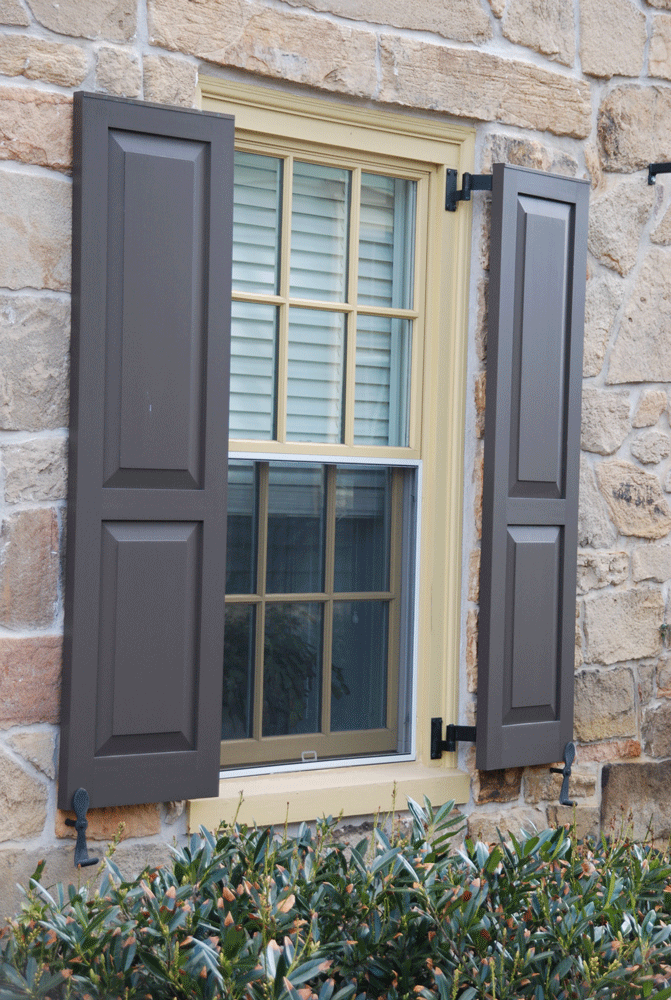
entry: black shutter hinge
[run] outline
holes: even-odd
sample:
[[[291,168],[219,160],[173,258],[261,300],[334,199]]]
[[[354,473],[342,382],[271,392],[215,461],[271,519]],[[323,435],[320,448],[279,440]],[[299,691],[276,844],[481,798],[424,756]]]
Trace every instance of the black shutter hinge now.
[[[671,162],[661,162],[648,165],[648,184],[652,186],[655,182],[655,176],[659,173],[667,173],[671,172]]]
[[[576,748],[574,742],[568,742],[565,747],[563,756],[565,764],[564,768],[558,768],[550,767],[551,772],[563,775],[563,779],[560,791],[559,799],[560,805],[574,806],[576,803],[568,798],[569,786],[569,779],[572,773],[572,765],[575,759],[576,753]]]
[[[455,212],[459,201],[470,201],[472,192],[477,190],[492,191],[492,174],[474,175],[464,171],[462,182],[462,190],[457,191],[457,179],[458,173],[456,169],[446,169],[446,184],[445,205],[446,211]]]
[[[78,788],[73,795],[73,809],[76,815],[76,821],[69,818],[64,819],[67,826],[76,827],[77,837],[74,855],[74,867],[87,867],[98,863],[99,859],[95,857],[89,857],[86,839],[86,831],[88,824],[86,816],[89,806],[89,796],[85,788]]]
[[[463,726],[451,724],[446,726],[445,735],[445,740],[441,740],[442,726],[442,718],[436,717],[431,719],[431,734],[430,759],[440,759],[443,752],[455,752],[457,741],[476,742],[476,727]]]

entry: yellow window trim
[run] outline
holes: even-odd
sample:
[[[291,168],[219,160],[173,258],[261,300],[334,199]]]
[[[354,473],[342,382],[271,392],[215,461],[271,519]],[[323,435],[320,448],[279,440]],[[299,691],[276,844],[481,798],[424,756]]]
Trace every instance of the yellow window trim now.
[[[408,170],[420,164],[428,170],[428,220],[425,301],[426,332],[420,373],[413,371],[413,393],[421,385],[421,400],[417,400],[418,447],[383,449],[386,459],[421,457],[423,468],[422,508],[419,513],[421,550],[417,624],[416,760],[383,763],[227,777],[221,778],[219,798],[192,800],[188,812],[189,828],[213,827],[235,815],[241,791],[244,797],[240,821],[263,823],[309,820],[324,814],[365,815],[392,808],[395,788],[396,808],[404,808],[406,794],[419,799],[424,793],[436,804],[447,800],[468,801],[469,777],[457,769],[456,754],[444,754],[440,761],[429,761],[430,717],[441,715],[446,722],[457,722],[461,596],[464,415],[471,216],[470,203],[463,203],[455,214],[444,210],[445,170],[473,171],[475,130],[442,121],[347,105],[336,100],[324,100],[202,76],[199,82],[199,102],[203,110],[230,113],[236,116],[236,134],[246,149],[268,149],[275,141],[299,149],[305,135],[324,153],[342,161],[355,151],[374,156],[381,167],[399,168],[399,160],[408,160]],[[296,452],[303,448],[255,441],[234,443],[233,451]],[[366,454],[368,449],[343,448],[343,455]],[[330,455],[342,448],[327,446]]]

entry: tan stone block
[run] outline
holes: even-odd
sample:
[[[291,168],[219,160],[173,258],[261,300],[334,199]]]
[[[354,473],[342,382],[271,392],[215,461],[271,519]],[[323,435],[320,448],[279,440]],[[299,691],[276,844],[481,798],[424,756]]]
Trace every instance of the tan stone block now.
[[[586,385],[583,390],[582,406],[581,445],[583,450],[606,455],[613,453],[621,446],[630,429],[630,400],[628,392],[610,392]]]
[[[5,499],[7,503],[62,500],[67,496],[67,439],[60,437],[26,441],[16,445],[5,447],[1,455],[5,473]]]
[[[579,508],[578,541],[580,546],[589,546],[595,548],[608,548],[615,543],[617,536],[616,529],[610,520],[607,506],[597,486],[593,470],[583,456],[581,456],[579,495]]]
[[[585,333],[583,368],[584,377],[599,375],[603,365],[608,336],[617,312],[622,304],[624,293],[624,282],[614,274],[600,273],[589,278],[586,288]]]
[[[547,815],[545,809],[526,807],[520,808],[509,808],[502,812],[494,814],[473,812],[468,816],[468,836],[474,840],[479,840],[489,844],[500,844],[499,831],[505,840],[510,841],[509,835],[511,831],[518,840],[522,831],[532,834],[536,831],[541,831],[547,827]]]
[[[668,841],[671,831],[671,762],[642,762],[636,763],[605,764],[602,774],[601,824],[604,834],[617,836],[623,832],[639,841],[650,836]]]
[[[481,553],[481,549],[473,549],[469,556],[469,572],[468,595],[468,600],[478,603],[479,597],[480,565]]]
[[[651,389],[643,391],[636,409],[632,423],[634,428],[647,427],[654,426],[668,405],[668,397],[665,391]]]
[[[503,33],[510,41],[526,46],[568,66],[573,66],[575,58],[575,29],[573,5],[571,0],[545,0],[541,4],[535,0],[508,0],[503,21]]]
[[[236,67],[265,76],[314,86],[324,90],[371,98],[377,91],[376,57],[378,40],[373,32],[305,14],[296,14],[266,6],[255,0],[207,0],[201,3],[184,4],[181,0],[148,0],[149,43],[197,56],[218,65]]]
[[[641,757],[641,746],[639,741],[634,739],[626,739],[582,745],[578,747],[581,763],[592,762],[600,763],[622,759]]]
[[[664,600],[660,590],[653,588],[636,588],[631,590],[617,591],[587,597],[584,602],[585,616],[586,662],[608,664],[658,655],[661,651],[661,635],[659,630],[664,614]],[[610,735],[630,735],[626,733]]]
[[[590,251],[601,263],[623,275],[627,275],[636,262],[641,236],[652,209],[655,192],[653,187],[636,181],[623,180],[600,197],[590,201],[588,247]]]
[[[583,148],[585,160],[585,166],[589,176],[592,191],[600,189],[604,183],[604,176],[598,150],[594,144],[590,143],[586,143]]]
[[[583,642],[582,630],[580,618],[580,608],[578,604],[576,608],[575,637],[574,662],[574,669],[577,670],[583,665],[583,652],[582,648]]]
[[[651,6],[660,9],[664,9],[671,10],[671,0],[645,0]]]
[[[0,87],[0,160],[15,160],[65,171],[70,169],[72,162],[72,102],[69,96],[26,88]],[[41,200],[45,196],[38,193],[38,184],[33,183],[33,193],[25,197]],[[32,213],[24,211],[24,226],[32,217]],[[46,179],[30,178],[34,183],[40,180],[44,191]],[[36,248],[36,256],[41,256],[39,244]],[[12,198],[8,188],[6,197]],[[22,175],[10,175],[20,179]],[[2,221],[7,219],[3,212]]]
[[[663,246],[671,246],[671,206],[666,212],[656,227],[650,234],[650,238],[653,243]]]
[[[607,502],[613,521],[622,534],[650,538],[662,538],[671,530],[671,509],[663,495],[658,477],[622,460],[612,460],[601,463],[596,470],[600,489]]]
[[[644,580],[654,580],[658,582],[665,582],[671,578],[671,545],[667,544],[638,545],[633,549],[632,562],[632,573],[634,581],[638,582]]]
[[[55,752],[55,732],[31,731],[16,734],[7,738],[7,745],[27,761],[52,780],[56,775]]]
[[[477,720],[477,702],[473,700],[466,703],[465,708],[465,725],[475,727]]]
[[[120,825],[125,824],[120,839],[149,836],[160,834],[160,806],[156,804],[142,804],[119,807],[108,807],[89,810],[87,814],[88,826],[86,833],[87,839],[96,841],[111,840],[117,835]],[[76,829],[65,824],[65,818],[75,819],[75,812],[56,809],[55,834],[57,838],[76,838]]]
[[[638,673],[638,687],[639,703],[643,705],[652,700],[655,695],[655,686],[657,667],[653,664],[644,664],[640,663],[637,667]]]
[[[292,6],[336,14],[346,18],[419,31],[425,31],[441,35],[446,38],[461,41],[482,42],[491,38],[492,33],[489,22],[480,5],[472,0],[457,0],[448,6],[439,0],[425,0],[419,5],[409,5],[401,0],[368,0],[364,6],[357,0],[285,0]]]
[[[629,568],[629,558],[627,552],[621,551],[596,552],[587,550],[579,550],[578,554],[577,589],[579,594],[584,594],[589,591],[603,588],[612,585],[619,585],[627,580]]]
[[[95,82],[96,89],[113,95],[125,97],[138,97],[142,91],[142,72],[138,58],[133,53],[119,47],[100,47],[97,57]]]
[[[22,35],[7,35],[0,38],[0,72],[6,76],[23,76],[32,80],[40,80],[66,87],[78,86],[84,80],[88,71],[88,59],[86,53],[79,46],[67,44],[55,43]],[[49,95],[66,101],[61,95]],[[40,92],[32,92],[44,98],[44,94]]]
[[[382,35],[380,39],[380,60],[382,80],[378,99],[391,103],[446,112],[452,115],[486,121],[498,121],[508,124],[582,138],[588,135],[591,128],[591,102],[588,84],[529,63],[505,59],[489,53],[449,48],[405,37]]]
[[[466,639],[466,658],[467,690],[471,693],[477,692],[478,670],[478,612],[472,609],[467,612]]]
[[[562,776],[551,772],[547,766],[524,768],[524,798],[527,803],[534,804],[544,801],[554,802],[558,801],[562,783]],[[594,795],[596,790],[596,775],[591,772],[580,772],[574,765],[570,779],[569,789],[571,798],[585,798]],[[554,766],[563,767],[565,762],[559,761]]]
[[[635,688],[632,671],[624,666],[607,670],[582,671],[576,674],[575,689],[575,712],[574,731],[577,739],[582,743],[601,741],[607,739],[634,736],[636,732]],[[583,755],[581,750],[580,755],[582,761]]]
[[[46,818],[47,788],[45,784],[25,772],[11,757],[4,748],[0,747],[0,841],[14,840],[39,834],[43,829]]]
[[[481,437],[484,435],[485,417],[486,374],[484,371],[476,376],[475,385],[476,430],[477,437]]]
[[[55,723],[60,722],[60,684],[62,649],[62,635],[41,635],[27,638],[10,638],[0,637],[0,728],[4,729],[19,725],[44,722]]]
[[[195,107],[196,89],[198,74],[196,65],[186,60],[160,56],[143,56],[144,95],[146,100],[176,106]]]
[[[633,439],[630,446],[631,454],[643,464],[656,464],[671,454],[671,437],[666,433],[652,429],[644,432]]]
[[[45,628],[53,625],[58,597],[59,549],[59,532],[56,512],[51,507],[17,512],[5,518],[0,529],[0,624],[9,628]]]
[[[20,26],[29,26],[30,20],[19,0],[0,0],[0,24]]]
[[[514,801],[519,798],[521,789],[522,767],[486,771],[475,771],[472,783],[472,790],[475,803],[480,805],[490,802],[505,802]]]
[[[487,347],[488,319],[488,281],[485,277],[478,282],[477,295],[477,313],[475,337],[475,343],[478,359],[482,362],[486,361]]]
[[[496,17],[500,19],[502,17],[505,10],[506,0],[489,0],[490,5],[492,12]]]
[[[568,176],[577,176],[578,164],[575,158],[562,150],[557,150],[535,139],[505,135],[500,133],[492,133],[486,137],[482,154],[482,172],[491,173],[493,163],[498,162],[527,167]]]
[[[476,533],[476,537],[480,540],[482,529],[482,509],[483,487],[484,459],[484,453],[481,449],[476,455],[473,474],[474,492],[474,514]]]
[[[647,40],[646,22],[645,15],[629,0],[580,0],[580,58],[583,73],[608,79],[614,75],[639,76],[643,68],[644,50]]]
[[[647,167],[648,163],[671,159],[671,90],[665,88],[624,84],[607,93],[600,107],[597,122],[597,131],[604,168],[611,171],[631,172]]]
[[[646,708],[643,713],[641,732],[644,753],[653,758],[671,758],[671,710],[668,699],[664,699],[659,705]]]
[[[59,0],[58,4],[50,0],[27,0],[33,15],[44,26],[60,34],[94,39],[101,38],[116,41],[128,41],[134,37],[136,28],[136,3],[132,0]]]
[[[576,808],[558,805],[550,805],[547,811],[549,825],[554,827],[565,826],[571,829],[575,828],[575,837],[579,840],[590,838],[597,839],[600,835],[600,811],[597,807],[581,806]],[[570,792],[573,796],[573,788],[571,787]]]
[[[0,172],[0,286],[13,289],[28,287],[68,291],[70,286],[71,230],[71,184],[63,178],[35,176],[16,172]]]
[[[659,15],[654,17],[652,21],[653,27],[649,50],[648,63],[649,76],[662,78],[667,80],[671,79],[671,17],[664,15]]]

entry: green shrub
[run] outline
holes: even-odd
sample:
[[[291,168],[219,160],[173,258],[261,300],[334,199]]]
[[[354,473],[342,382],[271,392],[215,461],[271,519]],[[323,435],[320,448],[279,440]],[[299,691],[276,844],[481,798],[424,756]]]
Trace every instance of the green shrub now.
[[[146,870],[135,881],[125,881],[111,857],[99,890],[56,887],[51,894],[42,886],[43,864],[34,872],[21,915],[0,935],[0,998],[107,998],[244,998],[248,1000],[334,1000],[419,997],[434,1000],[589,998],[665,1000],[671,996],[671,870],[666,854],[625,840],[578,844],[566,828],[527,833],[494,846],[470,842],[455,851],[460,819],[451,802],[434,812],[428,800],[423,808],[411,801],[412,834],[388,838],[380,827],[351,850],[336,842],[333,821],[318,822],[315,834],[305,825],[292,838],[238,825],[192,836],[188,847],[174,849],[172,865]]]

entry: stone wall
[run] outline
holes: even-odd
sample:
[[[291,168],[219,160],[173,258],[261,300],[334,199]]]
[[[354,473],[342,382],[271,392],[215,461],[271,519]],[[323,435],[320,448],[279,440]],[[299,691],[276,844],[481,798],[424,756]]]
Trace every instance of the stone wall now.
[[[671,756],[671,655],[664,640],[671,571],[671,443],[669,419],[671,363],[671,177],[647,187],[645,165],[671,156],[671,0],[462,0],[403,3],[396,0],[72,0],[0,0],[0,917],[16,906],[14,883],[30,874],[38,858],[48,854],[53,878],[72,875],[71,833],[55,806],[55,757],[58,732],[68,373],[71,162],[71,93],[79,88],[193,107],[199,71],[431,114],[475,124],[478,171],[500,160],[591,179],[592,190],[586,332],[581,519],[576,630],[576,737],[581,749],[572,788],[580,831],[608,828],[633,806],[636,833],[643,833],[652,811],[657,835],[671,833],[671,800],[665,760]],[[464,543],[462,722],[473,723],[477,705],[477,630],[483,412],[486,395],[488,197],[478,195],[473,208]],[[494,827],[571,819],[557,804],[559,781],[543,767],[473,775],[471,802],[465,808],[472,832],[494,837]],[[124,808],[125,838],[118,855],[130,867],[164,854],[166,843],[186,829],[179,803]],[[121,815],[105,810],[91,814],[90,836],[101,842],[112,836]],[[462,763],[473,770],[472,750],[462,750]]]

